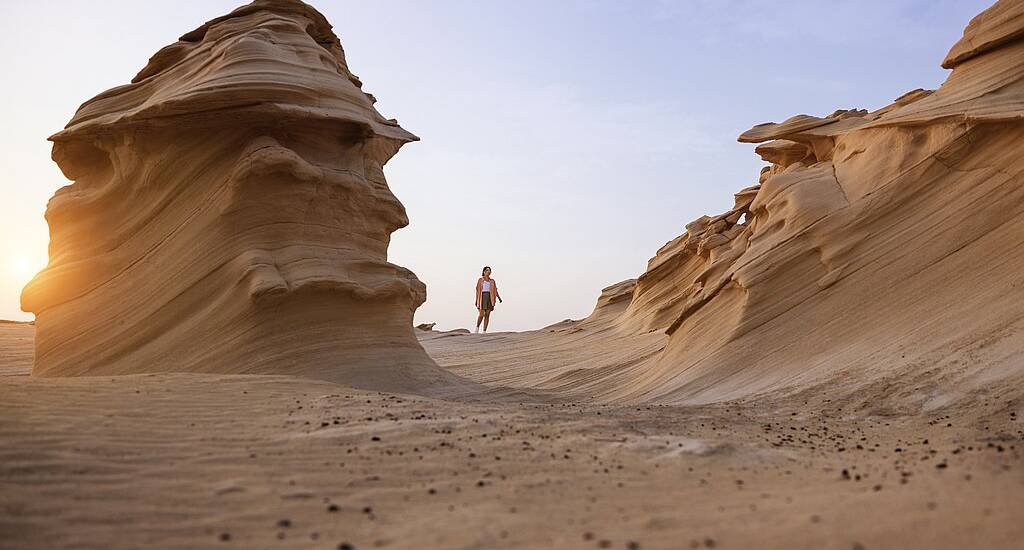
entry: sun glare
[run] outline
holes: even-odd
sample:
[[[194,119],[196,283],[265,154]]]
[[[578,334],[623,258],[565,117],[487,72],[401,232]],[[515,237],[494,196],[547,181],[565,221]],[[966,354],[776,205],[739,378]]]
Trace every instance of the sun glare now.
[[[43,266],[34,262],[29,258],[24,256],[20,256],[12,259],[9,265],[10,272],[13,278],[22,285],[27,283]]]

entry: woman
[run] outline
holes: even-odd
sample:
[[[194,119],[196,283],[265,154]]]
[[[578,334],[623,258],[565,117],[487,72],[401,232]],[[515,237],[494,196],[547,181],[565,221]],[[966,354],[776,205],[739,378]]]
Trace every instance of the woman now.
[[[494,308],[496,301],[500,301],[495,279],[490,279],[491,269],[489,266],[485,266],[482,271],[482,276],[478,281],[476,287],[476,298],[475,305],[479,312],[478,319],[476,325],[476,332],[479,333],[481,321],[483,323],[483,329],[486,334],[488,326],[490,313]]]

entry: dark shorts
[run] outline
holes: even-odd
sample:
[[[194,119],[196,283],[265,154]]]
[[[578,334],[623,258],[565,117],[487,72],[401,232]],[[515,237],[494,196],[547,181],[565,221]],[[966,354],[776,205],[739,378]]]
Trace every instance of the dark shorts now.
[[[491,292],[482,292],[481,301],[481,308],[485,311],[493,311],[493,304],[491,298]]]

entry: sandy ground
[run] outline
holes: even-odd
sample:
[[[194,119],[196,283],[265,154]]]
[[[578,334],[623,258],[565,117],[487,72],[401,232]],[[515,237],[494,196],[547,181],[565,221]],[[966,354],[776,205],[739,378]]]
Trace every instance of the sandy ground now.
[[[1010,390],[981,393],[964,404],[913,416],[857,411],[824,390],[777,400],[687,407],[598,405],[538,399],[522,403],[457,402],[353,390],[329,383],[288,377],[178,374],[58,379],[29,378],[32,326],[2,324],[0,338],[0,548],[668,548],[1022,548],[1024,537],[1023,405]],[[467,355],[486,351],[486,337],[466,336]],[[445,361],[469,361],[447,342]]]

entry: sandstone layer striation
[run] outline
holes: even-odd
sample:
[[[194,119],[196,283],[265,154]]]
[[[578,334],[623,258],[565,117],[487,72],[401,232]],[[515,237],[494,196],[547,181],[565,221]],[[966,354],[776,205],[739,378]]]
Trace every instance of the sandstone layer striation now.
[[[841,109],[825,116],[796,115],[780,123],[759,124],[740,136],[768,164],[736,195],[731,210],[687,223],[683,234],[661,247],[638,278],[605,288],[588,319],[560,323],[529,334],[494,337],[494,345],[457,348],[458,340],[421,338],[438,361],[462,375],[491,384],[549,389],[571,396],[623,402],[699,403],[805,392],[819,396],[825,387],[849,400],[849,407],[920,412],[1024,378],[1024,95],[1024,2],[1003,0],[973,19],[943,64],[953,71],[938,90],[912,90],[879,110]]]
[[[740,142],[759,143],[756,152],[768,163],[757,184],[739,192],[732,210],[687,224],[685,233],[659,250],[637,282],[632,301],[617,323],[631,330],[663,329],[669,337],[663,353],[634,377],[628,388],[609,388],[609,394],[636,399],[705,401],[745,396],[783,387],[802,388],[828,379],[849,381],[850,389],[891,382],[893,375],[911,383],[918,402],[941,401],[1019,371],[1020,350],[1024,348],[1024,201],[1024,14],[1021,2],[1001,1],[974,19],[943,63],[953,71],[938,91],[913,90],[876,112],[845,108],[823,118],[799,114],[783,122],[758,125],[739,137]]]
[[[169,371],[298,374],[380,389],[419,391],[455,381],[427,356],[412,334],[412,313],[426,298],[425,286],[411,271],[386,261],[391,232],[409,224],[405,211],[386,183],[382,167],[404,144],[419,139],[376,111],[375,101],[349,69],[339,40],[322,14],[298,0],[258,0],[203,25],[156,53],[131,83],[105,91],[82,105],[64,130],[52,136],[54,160],[73,184],[58,190],[45,212],[51,230],[50,263],[23,291],[22,307],[37,317],[35,375],[85,375]]]

